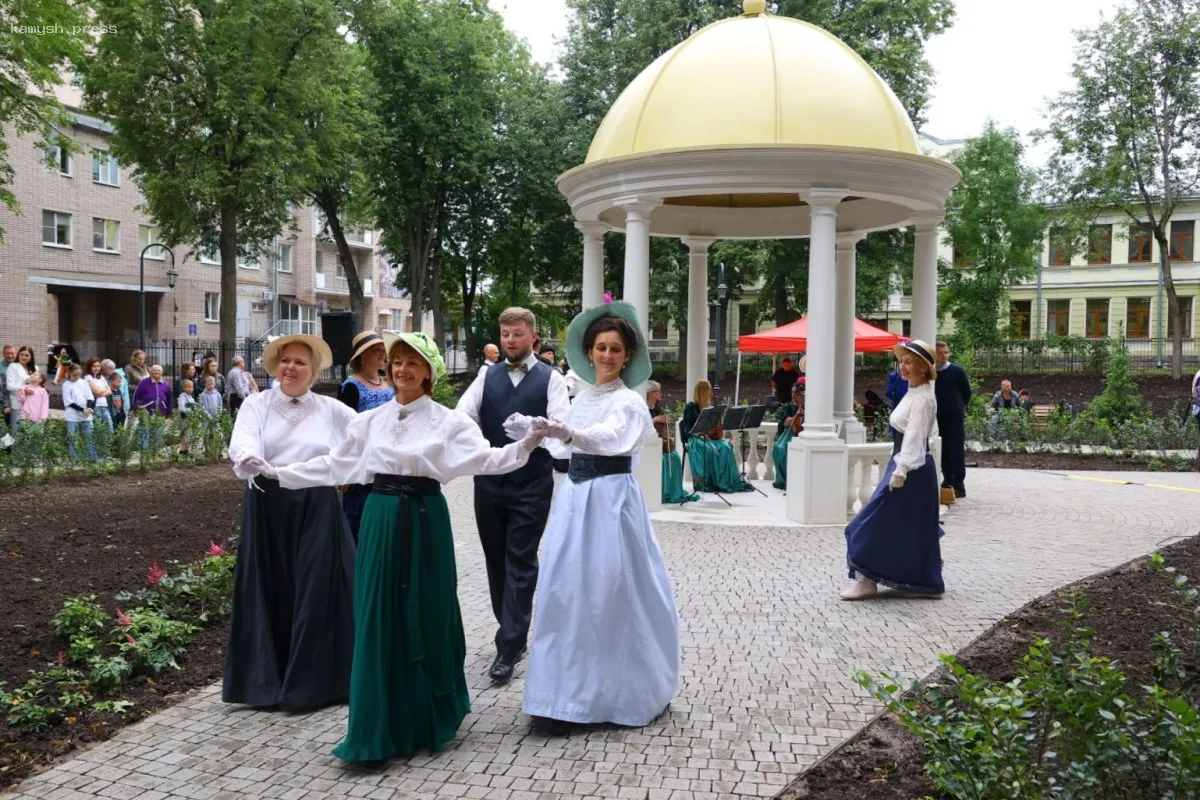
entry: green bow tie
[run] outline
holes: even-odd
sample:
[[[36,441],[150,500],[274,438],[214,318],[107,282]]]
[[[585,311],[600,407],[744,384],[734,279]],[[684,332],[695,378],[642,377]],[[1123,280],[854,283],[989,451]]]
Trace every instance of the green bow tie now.
[[[509,373],[519,371],[524,373],[528,373],[529,369],[528,365],[524,362],[514,364],[506,362],[505,365]]]

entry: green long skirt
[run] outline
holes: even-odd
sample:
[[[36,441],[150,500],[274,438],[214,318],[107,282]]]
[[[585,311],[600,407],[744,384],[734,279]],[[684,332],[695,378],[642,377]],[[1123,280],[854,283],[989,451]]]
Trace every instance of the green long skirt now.
[[[732,445],[726,440],[711,440],[704,436],[691,436],[687,444],[687,451],[693,477],[695,490],[701,492],[733,493],[753,490],[752,486],[741,479],[736,463]]]
[[[454,736],[471,706],[464,673],[465,639],[457,593],[456,565],[447,505],[443,495],[406,498],[372,492],[366,502],[360,524],[354,591],[355,640],[350,683],[348,733],[332,754],[346,761],[374,761],[411,755],[420,750],[439,752]],[[411,546],[408,588],[401,588],[401,574],[405,560],[396,520],[404,502],[408,507]],[[428,564],[417,516],[420,503],[428,510],[431,558]]]
[[[788,447],[794,435],[789,426],[776,440],[772,449],[772,455],[776,476],[773,483],[774,488],[787,490],[787,469]]]
[[[698,494],[686,492],[683,485],[683,471],[681,458],[678,453],[672,451],[662,455],[662,502],[672,504],[698,501],[700,498]]]

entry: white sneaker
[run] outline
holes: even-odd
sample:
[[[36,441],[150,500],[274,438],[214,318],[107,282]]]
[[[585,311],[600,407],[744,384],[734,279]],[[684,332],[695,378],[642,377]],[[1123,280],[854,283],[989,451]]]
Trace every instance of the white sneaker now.
[[[876,596],[878,592],[877,583],[868,579],[863,578],[855,581],[846,589],[840,595],[841,599],[846,600],[857,600],[868,599]]]

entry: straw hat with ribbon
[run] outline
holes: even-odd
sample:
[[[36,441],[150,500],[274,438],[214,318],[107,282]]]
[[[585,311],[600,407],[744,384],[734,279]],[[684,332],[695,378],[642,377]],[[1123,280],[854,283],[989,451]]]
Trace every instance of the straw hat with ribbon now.
[[[921,340],[914,339],[906,341],[903,341],[895,345],[894,350],[895,355],[899,358],[905,353],[911,353],[930,367],[931,377],[936,377],[936,369],[934,355],[934,351],[928,344]]]
[[[383,337],[378,333],[373,330],[366,330],[356,335],[352,341],[353,352],[351,357],[349,363],[352,368],[357,369],[356,360],[365,352],[376,345],[385,346]]]
[[[283,350],[290,344],[303,344],[311,350],[314,362],[313,366],[314,376],[332,366],[333,359],[331,350],[324,340],[316,336],[305,334],[293,334],[268,339],[268,343],[262,354],[262,363],[268,374],[275,376]]]

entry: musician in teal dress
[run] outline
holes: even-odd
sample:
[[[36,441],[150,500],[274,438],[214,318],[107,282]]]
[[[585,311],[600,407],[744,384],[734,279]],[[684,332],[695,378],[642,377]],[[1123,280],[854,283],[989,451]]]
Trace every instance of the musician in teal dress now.
[[[777,435],[772,450],[772,455],[776,476],[773,484],[774,488],[787,490],[787,467],[788,447],[794,435],[793,421],[798,413],[801,418],[801,430],[803,423],[803,415],[806,385],[803,377],[794,382],[791,392],[791,401],[781,405],[778,411],[778,420]]]
[[[708,380],[697,381],[693,394],[693,400],[686,404],[682,420],[680,437],[685,446],[693,477],[695,490],[701,492],[733,493],[753,490],[752,486],[740,478],[732,445],[724,437],[712,438],[706,431],[692,436],[691,431],[703,410],[711,406],[712,387]]]

